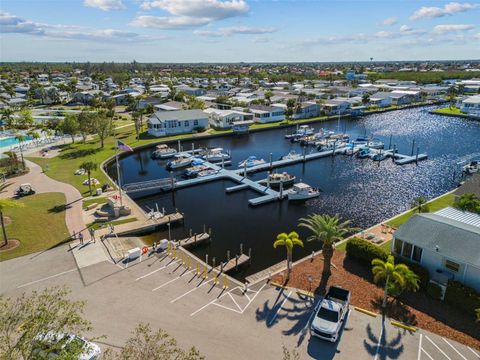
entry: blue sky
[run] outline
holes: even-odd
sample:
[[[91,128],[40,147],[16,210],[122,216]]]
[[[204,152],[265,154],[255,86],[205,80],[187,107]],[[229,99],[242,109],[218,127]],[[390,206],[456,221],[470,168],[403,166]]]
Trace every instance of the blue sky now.
[[[323,61],[367,61],[372,57],[379,60],[480,59],[480,2],[424,1],[413,0],[345,1],[314,0],[310,1],[236,0],[2,0],[0,4],[0,61],[111,61],[122,62],[136,60],[142,62],[244,62]]]

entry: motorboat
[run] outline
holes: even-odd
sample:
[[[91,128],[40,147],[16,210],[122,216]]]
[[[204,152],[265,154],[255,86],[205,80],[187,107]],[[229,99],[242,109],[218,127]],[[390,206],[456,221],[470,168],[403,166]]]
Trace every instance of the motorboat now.
[[[386,156],[385,154],[380,152],[381,153],[377,153],[371,156],[371,159],[374,161],[382,161],[386,159],[387,158],[387,154]]]
[[[209,149],[203,157],[204,160],[212,162],[216,162],[224,160],[229,160],[231,157],[228,153],[224,152],[224,148],[212,148],[214,149]]]
[[[184,167],[190,165],[194,159],[190,156],[186,155],[175,155],[175,158],[167,163],[167,170],[171,170]]]
[[[297,130],[295,133],[285,135],[285,138],[288,139],[293,139],[305,136],[309,136],[314,134],[314,128],[309,126],[310,125],[301,125]]]
[[[206,165],[196,165],[186,169],[184,173],[182,174],[182,178],[189,179],[195,178],[198,176],[199,172],[209,169],[210,168]],[[192,160],[192,164],[193,166],[193,162]]]
[[[168,147],[169,146],[165,144],[161,144],[157,146],[155,151],[151,154],[151,158],[154,159],[165,159],[173,157],[177,152],[175,149]]]
[[[285,172],[281,173],[272,173],[268,175],[267,179],[262,180],[261,183],[262,184],[266,185],[272,188],[279,188],[282,184],[283,188],[291,186],[294,182],[296,178],[294,175],[291,175]]]
[[[372,154],[372,153],[369,147],[363,147],[356,153],[356,157],[359,158],[366,158],[371,156]]]
[[[288,193],[288,200],[294,201],[297,200],[305,200],[317,197],[320,195],[320,190],[314,188],[307,184],[303,183],[298,183],[293,185],[293,189]]]
[[[302,157],[300,153],[299,155],[295,150],[291,150],[288,154],[281,157],[280,160],[293,160],[300,159]]]
[[[467,174],[474,174],[480,172],[480,160],[473,160],[468,164],[463,167],[463,171]]]
[[[383,141],[373,139],[367,142],[367,146],[373,149],[384,149],[384,142],[381,142]]]
[[[207,169],[203,170],[199,172],[198,173],[198,177],[204,177],[218,173],[217,172],[217,170],[211,169]]]
[[[263,164],[264,164],[267,162],[263,159],[257,159],[256,156],[249,156],[246,160],[242,161],[238,164],[239,168],[245,167],[251,167]]]

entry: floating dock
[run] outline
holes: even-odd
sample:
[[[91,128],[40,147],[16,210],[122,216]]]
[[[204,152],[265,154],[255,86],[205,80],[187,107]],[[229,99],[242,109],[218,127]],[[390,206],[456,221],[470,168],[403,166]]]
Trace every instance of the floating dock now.
[[[210,240],[210,234],[208,233],[199,233],[201,234],[196,234],[192,236],[178,241],[178,245],[185,248],[193,247],[201,244],[206,242]]]
[[[220,273],[227,273],[236,270],[241,266],[245,264],[250,262],[250,258],[248,255],[242,254],[238,256],[238,260],[237,261],[237,257],[231,259],[227,262],[222,265],[215,267],[214,270]]]

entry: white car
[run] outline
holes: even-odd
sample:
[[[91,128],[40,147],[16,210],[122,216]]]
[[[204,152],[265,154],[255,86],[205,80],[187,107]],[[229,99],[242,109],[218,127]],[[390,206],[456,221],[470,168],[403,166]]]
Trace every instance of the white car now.
[[[34,353],[50,359],[54,359],[58,357],[60,352],[67,351],[68,353],[68,349],[73,347],[77,350],[77,346],[83,350],[77,359],[80,360],[97,360],[101,354],[101,349],[97,344],[90,342],[76,335],[72,334],[49,332],[44,335],[42,334],[36,336],[35,340],[39,342],[35,346]],[[54,343],[62,343],[59,349],[54,349]]]

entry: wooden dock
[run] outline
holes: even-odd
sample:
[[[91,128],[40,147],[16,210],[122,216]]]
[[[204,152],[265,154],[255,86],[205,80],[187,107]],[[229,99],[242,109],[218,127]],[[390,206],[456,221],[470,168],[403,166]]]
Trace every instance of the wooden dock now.
[[[199,234],[195,234],[194,236],[183,239],[178,241],[179,246],[186,248],[197,246],[210,240],[210,234],[206,233],[201,233]]]
[[[231,272],[236,270],[240,267],[250,262],[250,258],[248,255],[242,254],[238,256],[238,261],[237,263],[237,258],[235,257],[231,259],[227,262],[223,264],[223,268],[222,266],[218,266],[213,269],[221,274],[221,272],[226,273]]]

